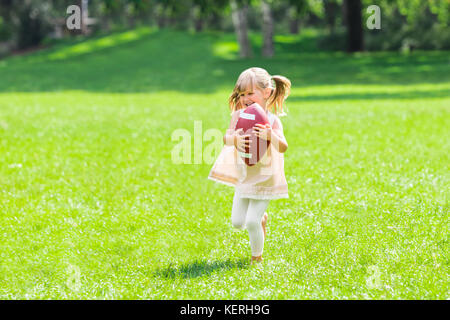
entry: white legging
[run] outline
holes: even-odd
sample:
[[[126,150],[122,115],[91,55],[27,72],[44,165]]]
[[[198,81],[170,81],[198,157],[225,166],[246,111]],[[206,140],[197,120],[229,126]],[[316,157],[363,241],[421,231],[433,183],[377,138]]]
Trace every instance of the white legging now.
[[[250,243],[252,254],[254,257],[262,255],[264,246],[264,235],[262,227],[262,220],[264,213],[268,206],[270,200],[264,200],[241,198],[235,193],[233,201],[232,216],[232,224],[235,228],[242,229],[245,227],[249,233]]]

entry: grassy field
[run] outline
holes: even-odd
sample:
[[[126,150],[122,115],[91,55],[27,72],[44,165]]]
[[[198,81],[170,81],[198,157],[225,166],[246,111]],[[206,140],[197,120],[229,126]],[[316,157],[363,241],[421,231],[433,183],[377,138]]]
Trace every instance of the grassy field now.
[[[179,32],[139,29],[81,41],[71,40],[33,54],[0,59],[0,299],[374,299],[450,299],[448,275],[450,108],[450,62],[448,52],[415,52],[411,54],[377,53],[350,55],[334,52],[317,52],[314,47],[315,32],[307,31],[299,36],[276,36],[276,58],[238,59],[234,35],[218,33],[191,34]],[[233,189],[207,180],[211,164],[173,164],[171,133],[183,127],[194,135],[194,121],[201,121],[203,131],[214,127],[224,132],[230,121],[227,99],[240,72],[251,66],[265,67],[270,73],[288,76],[294,85],[287,103],[288,117],[281,118],[289,146],[284,158],[290,199],[271,201],[263,265],[249,266],[250,251],[247,232],[233,230],[230,221]],[[254,33],[252,40],[255,51],[259,53],[260,37]]]

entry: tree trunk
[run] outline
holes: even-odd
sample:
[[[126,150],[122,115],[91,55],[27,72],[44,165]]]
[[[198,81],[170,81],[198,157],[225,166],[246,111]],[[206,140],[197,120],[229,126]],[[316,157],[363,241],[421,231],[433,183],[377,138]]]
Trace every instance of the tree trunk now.
[[[208,28],[215,30],[221,30],[222,20],[222,16],[220,15],[215,11],[213,11],[211,15],[209,15],[207,24]]]
[[[81,33],[84,35],[86,35],[90,33],[88,21],[89,17],[89,10],[88,12],[89,4],[89,0],[82,0],[81,3],[81,11],[82,15],[81,24]]]
[[[356,52],[364,50],[363,36],[362,13],[362,9],[361,0],[344,0],[345,12],[345,17],[347,28],[347,52]]]
[[[295,18],[292,18],[290,22],[290,29],[289,29],[291,34],[299,34],[299,20]]]
[[[248,36],[246,19],[247,13],[247,7],[246,5],[240,8],[238,6],[235,0],[231,0],[232,15],[232,19],[239,45],[240,51],[240,57],[248,57],[252,56],[252,52]]]
[[[12,24],[12,20],[13,4],[13,0],[1,0],[0,3],[0,12],[4,21],[2,21],[6,24]]]
[[[164,4],[160,4],[156,6],[156,17],[158,28],[164,28],[166,25],[166,7]]]
[[[336,21],[336,14],[338,9],[338,5],[337,2],[333,1],[325,1],[324,4],[325,21],[331,34],[334,34]]]
[[[195,6],[192,11],[192,15],[194,23],[194,26],[195,32],[201,32],[203,29],[203,24],[204,16],[202,15],[202,11],[200,6]]]
[[[131,4],[127,4],[129,5],[125,7],[126,9],[126,17],[128,28],[132,29],[136,27],[136,20],[137,12],[136,7],[135,7]]]
[[[300,25],[298,8],[295,6],[290,6],[288,10],[289,28],[290,33],[293,34],[299,34],[300,29]]]
[[[101,22],[101,26],[102,30],[107,32],[108,34],[111,30],[111,22],[110,13],[107,13],[102,17]]]
[[[0,57],[1,57],[8,54],[14,50],[16,49],[16,45],[14,41],[10,40],[11,41],[7,41],[1,42],[0,40]]]
[[[203,19],[200,18],[195,20],[195,31],[197,32],[201,32],[203,29]]]
[[[263,42],[262,55],[265,57],[273,57],[274,53],[274,45],[273,41],[274,29],[274,25],[270,6],[267,2],[263,0],[262,2],[263,22],[262,26],[263,38]]]

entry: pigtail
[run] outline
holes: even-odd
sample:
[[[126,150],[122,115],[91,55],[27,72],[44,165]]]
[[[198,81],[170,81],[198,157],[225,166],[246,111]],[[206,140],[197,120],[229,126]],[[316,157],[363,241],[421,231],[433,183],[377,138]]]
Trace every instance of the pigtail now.
[[[235,88],[229,98],[229,107],[231,111],[231,114],[235,111],[239,109],[240,109],[239,104],[239,93],[237,89],[238,88]]]
[[[240,101],[240,93],[248,86],[252,88],[253,88],[255,83],[256,83],[254,75],[243,72],[239,77],[237,82],[234,88],[232,93],[229,98],[229,105],[231,112],[232,113],[237,110],[244,108]]]
[[[274,75],[276,76],[271,76],[271,80],[273,80],[275,84],[274,92],[272,94],[268,102],[268,106],[273,109],[273,113],[281,115],[287,115],[283,109],[284,101],[290,94],[291,82],[288,78],[280,75]]]

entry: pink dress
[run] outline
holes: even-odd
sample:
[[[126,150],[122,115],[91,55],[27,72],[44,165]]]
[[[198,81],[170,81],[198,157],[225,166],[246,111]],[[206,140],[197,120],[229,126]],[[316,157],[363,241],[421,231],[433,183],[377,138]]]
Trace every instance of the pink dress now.
[[[273,199],[288,198],[288,187],[284,172],[284,154],[277,151],[272,142],[263,157],[253,166],[247,166],[238,153],[237,149],[233,146],[229,146],[225,145],[221,151],[209,174],[208,178],[214,181],[235,187],[236,192],[241,198],[262,199]],[[284,137],[283,129],[277,116],[267,111],[269,121],[273,129],[279,136]],[[243,109],[233,112],[229,128],[226,134],[232,134],[235,130],[236,124]]]

